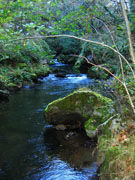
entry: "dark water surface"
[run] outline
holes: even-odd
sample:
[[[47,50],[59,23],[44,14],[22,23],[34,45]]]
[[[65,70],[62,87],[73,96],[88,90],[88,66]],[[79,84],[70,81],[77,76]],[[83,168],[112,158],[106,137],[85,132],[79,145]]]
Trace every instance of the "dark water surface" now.
[[[68,94],[74,90],[80,87],[88,86],[93,80],[88,79],[86,75],[82,74],[78,75],[73,74],[69,74],[64,78],[57,77],[56,78],[54,74],[50,74],[49,76],[42,79],[43,83],[35,85],[32,89],[27,86],[23,89],[10,97],[9,102],[7,103],[0,104],[0,180],[86,180],[90,179],[97,170],[97,166],[96,162],[86,162],[86,166],[82,165],[80,169],[78,167],[77,160],[82,158],[89,160],[92,153],[92,151],[85,147],[83,149],[81,146],[81,141],[77,144],[74,143],[74,147],[75,149],[73,157],[70,147],[69,149],[65,146],[65,149],[60,147],[65,145],[59,144],[55,138],[55,132],[48,131],[49,125],[45,121],[43,116],[43,112],[48,103],[60,97],[62,97]],[[77,135],[79,139],[81,139],[78,134]]]

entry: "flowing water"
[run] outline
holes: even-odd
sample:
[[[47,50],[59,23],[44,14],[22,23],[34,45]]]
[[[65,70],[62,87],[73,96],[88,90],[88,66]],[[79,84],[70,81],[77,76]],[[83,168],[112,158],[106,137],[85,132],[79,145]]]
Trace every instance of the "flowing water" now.
[[[42,79],[42,84],[37,84],[33,87],[26,86],[20,91],[13,95],[9,97],[9,102],[0,104],[0,180],[84,180],[93,179],[94,175],[97,170],[97,164],[94,160],[90,160],[92,156],[92,148],[90,149],[87,147],[82,145],[82,141],[88,141],[86,137],[80,137],[80,135],[74,136],[75,140],[73,143],[74,147],[69,142],[69,150],[67,146],[69,140],[65,140],[62,145],[56,138],[56,133],[45,121],[43,115],[44,110],[48,103],[58,98],[66,95],[78,88],[87,86],[95,82],[90,79],[84,74],[68,74],[63,78],[54,76],[56,74],[52,74]],[[90,162],[85,163],[79,168],[81,163],[86,159]],[[80,142],[75,138],[78,136],[79,141]],[[60,63],[55,65],[60,66]]]

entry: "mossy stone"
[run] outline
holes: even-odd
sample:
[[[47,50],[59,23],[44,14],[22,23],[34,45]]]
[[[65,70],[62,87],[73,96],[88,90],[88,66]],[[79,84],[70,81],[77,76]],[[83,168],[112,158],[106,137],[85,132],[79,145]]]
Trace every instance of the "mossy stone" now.
[[[103,123],[111,116],[112,112],[111,108],[112,102],[112,100],[88,89],[89,88],[83,88],[78,90],[77,90],[65,97],[54,101],[47,106],[45,110],[45,116],[46,120],[49,124],[58,125],[56,124],[73,125],[77,128],[80,126],[84,128],[87,132],[92,130],[95,131],[98,126]]]

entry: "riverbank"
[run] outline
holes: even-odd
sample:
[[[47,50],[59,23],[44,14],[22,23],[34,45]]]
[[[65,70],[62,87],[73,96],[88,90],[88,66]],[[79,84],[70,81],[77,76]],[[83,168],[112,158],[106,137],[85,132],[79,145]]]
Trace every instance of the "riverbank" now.
[[[31,85],[38,82],[38,78],[40,77],[44,77],[48,75],[51,71],[51,69],[47,64],[35,63],[29,64],[23,63],[19,63],[15,65],[17,66],[5,65],[0,65],[0,92],[1,90],[0,98],[1,100],[6,99],[7,99],[8,95],[12,92],[14,92],[20,89],[29,83]]]
[[[129,120],[129,121],[125,123],[124,127],[119,131],[110,135],[104,134],[106,135],[101,135],[98,140],[98,164],[100,168],[100,176],[101,180],[107,180],[105,179],[115,180],[113,179],[122,180],[134,180],[135,178],[135,125],[134,121]],[[118,128],[120,127],[119,125]]]

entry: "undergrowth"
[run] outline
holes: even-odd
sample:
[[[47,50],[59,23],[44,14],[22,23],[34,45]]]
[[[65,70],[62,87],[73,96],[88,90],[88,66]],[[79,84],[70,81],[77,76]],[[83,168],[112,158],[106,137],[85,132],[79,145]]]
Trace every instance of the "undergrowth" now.
[[[105,179],[116,180],[131,180],[135,179],[135,126],[134,122],[129,121],[131,122],[126,124],[126,128],[122,129],[119,133],[111,135],[111,137],[103,135],[99,137],[98,144],[99,153],[98,162],[100,165],[101,166],[100,169],[101,175],[100,173],[101,180],[107,180]]]
[[[9,89],[9,91],[11,87],[21,87],[27,82],[31,82],[36,81],[38,77],[47,75],[50,71],[50,69],[48,65],[43,65],[39,63],[37,64],[38,63],[30,64],[20,63],[15,67],[11,66],[3,65],[0,66],[0,89]]]

